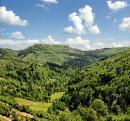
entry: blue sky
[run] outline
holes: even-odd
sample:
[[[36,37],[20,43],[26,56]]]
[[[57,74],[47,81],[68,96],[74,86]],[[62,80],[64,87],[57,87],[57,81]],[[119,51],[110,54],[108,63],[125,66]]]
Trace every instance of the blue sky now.
[[[27,47],[36,43],[55,44],[66,44],[80,49],[87,50],[108,47],[117,47],[128,46],[130,43],[129,35],[130,37],[130,1],[128,0],[0,0],[0,47],[4,47],[16,49],[22,49]],[[10,11],[12,11],[13,15],[10,15]],[[16,18],[19,17],[19,20]]]

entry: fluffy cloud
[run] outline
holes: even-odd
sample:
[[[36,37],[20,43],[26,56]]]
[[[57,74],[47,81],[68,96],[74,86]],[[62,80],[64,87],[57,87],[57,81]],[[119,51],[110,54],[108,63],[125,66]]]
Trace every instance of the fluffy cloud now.
[[[27,20],[22,20],[19,16],[15,15],[16,14],[12,11],[8,11],[5,6],[1,6],[0,9],[0,23],[4,23],[8,24],[13,25],[25,26],[29,23],[28,22]]]
[[[84,33],[84,25],[83,27],[82,22],[81,18],[76,14],[78,13],[73,12],[75,13],[71,13],[69,16],[69,20],[73,22],[74,26],[75,27],[71,26],[67,27],[63,30],[66,32],[71,33],[75,33],[80,34]]]
[[[85,20],[85,25],[87,26],[89,31],[93,34],[100,34],[101,33],[99,27],[96,25],[94,25],[95,14],[93,13],[92,8],[91,6],[87,5],[83,8],[79,9],[80,17],[84,22]]]
[[[57,41],[50,35],[46,38],[41,40],[35,39],[31,39],[26,37],[20,32],[13,32],[10,37],[12,37],[8,39],[2,38],[0,38],[0,47],[6,48],[19,49],[17,50],[22,49],[24,49],[35,44],[61,44],[61,42]]]
[[[130,31],[130,17],[127,17],[123,18],[122,22],[119,26],[119,28],[123,31]]]
[[[60,2],[57,0],[40,0],[40,2],[36,4],[36,7],[38,7],[42,8],[46,10],[49,10],[49,5],[52,4],[56,4]]]
[[[94,34],[100,34],[100,31],[97,25],[93,25],[95,26],[90,26],[89,29],[90,32]]]
[[[64,28],[64,31],[68,33],[72,33],[81,34],[85,33],[85,27],[87,27],[87,28],[91,33],[95,34],[99,34],[101,33],[100,30],[97,25],[94,25],[94,21],[95,15],[92,10],[92,7],[88,5],[87,4],[84,8],[80,8],[79,11],[79,13],[74,12],[69,15],[69,20],[72,21],[72,22],[74,26],[71,26]]]
[[[83,37],[77,36],[79,37],[72,38],[68,38],[64,43],[65,45],[69,45],[69,46],[83,50],[91,50],[92,48],[89,40],[85,39],[81,38]]]
[[[31,39],[26,37],[20,32],[13,32],[11,35],[11,36],[8,36],[8,38],[4,39],[6,38],[0,38],[0,47],[5,48],[20,49],[24,49],[35,44],[55,44],[68,45],[74,48],[80,49],[83,50],[91,50],[104,48],[119,47],[123,47],[128,46],[130,45],[130,41],[114,41],[114,39],[104,41],[94,40],[93,41],[83,38],[80,36],[75,37],[73,38],[69,38],[64,41],[59,41],[55,40],[50,34],[48,37],[41,40],[37,39]],[[10,39],[9,37],[10,37],[11,37]]]
[[[107,4],[109,8],[110,9],[115,11],[120,10],[127,7],[128,6],[127,2],[123,1],[119,0],[121,1],[117,1],[112,3],[113,2],[109,0],[108,2],[107,0]]]
[[[29,39],[18,41],[11,39],[0,39],[0,47],[6,48],[19,49],[17,50],[22,49],[24,49],[29,46],[39,43],[39,40],[31,39]]]
[[[55,4],[58,3],[58,0],[42,0],[43,2],[51,4]]]
[[[113,41],[115,40],[107,41],[109,40],[105,41],[100,41],[94,40],[96,41],[91,41],[87,39],[85,39],[79,36],[74,38],[69,38],[66,40],[62,42],[58,41],[56,41],[50,34],[49,36],[41,41],[42,40],[34,39],[30,39],[28,38],[20,40],[20,41],[16,39],[17,40],[13,39],[2,39],[1,37],[0,42],[0,47],[6,48],[19,49],[17,50],[22,49],[24,49],[35,44],[57,44],[68,45],[74,48],[80,49],[83,50],[91,50],[104,48],[121,47],[126,47],[130,45],[130,41]]]
[[[69,38],[62,44],[68,45],[74,48],[78,48],[79,49],[84,50],[88,51],[86,50],[91,50],[105,48],[111,48],[115,47],[113,48],[120,47],[128,47],[130,45],[130,41],[117,41],[113,40],[109,41],[111,40],[107,41],[109,40],[103,41],[96,41],[98,40],[92,41],[87,39],[83,39],[83,38],[79,36],[74,38]]]
[[[130,43],[129,41],[126,41],[126,43],[124,43],[122,41],[121,42],[118,42],[118,41],[106,41],[106,42],[105,41],[94,41],[93,43],[91,43],[91,47],[92,47],[92,49],[101,49],[101,48],[117,48],[117,47],[126,47],[126,46],[129,46],[127,45],[128,43]],[[127,43],[127,44],[126,43]]]
[[[44,39],[39,43],[44,44],[60,44],[62,42],[57,41],[50,35],[46,38],[48,39]]]
[[[87,5],[83,8],[79,9],[80,17],[81,19],[85,21],[87,26],[92,26],[94,22],[94,18],[95,16],[93,12],[92,11],[92,7],[88,5]]]
[[[93,46],[95,50],[96,49],[107,48],[112,48],[125,47],[129,47],[130,43],[130,41],[111,41],[105,42],[101,41],[103,42],[95,42]]]
[[[79,35],[78,37],[72,38],[67,38],[69,39],[65,41],[64,44],[75,46],[82,46],[89,45],[90,41],[85,39],[82,39]]]
[[[25,39],[25,37],[22,33],[18,31],[19,32],[15,32],[11,33],[11,37],[14,39],[19,40]]]

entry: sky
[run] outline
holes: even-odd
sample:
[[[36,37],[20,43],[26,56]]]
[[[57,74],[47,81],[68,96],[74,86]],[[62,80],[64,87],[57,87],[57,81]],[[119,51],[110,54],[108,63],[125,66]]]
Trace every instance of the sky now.
[[[0,0],[0,48],[8,48],[17,49],[17,50],[26,48],[35,44],[57,44],[68,45],[72,47],[84,50],[90,50],[103,48],[118,47],[130,46],[130,0]]]

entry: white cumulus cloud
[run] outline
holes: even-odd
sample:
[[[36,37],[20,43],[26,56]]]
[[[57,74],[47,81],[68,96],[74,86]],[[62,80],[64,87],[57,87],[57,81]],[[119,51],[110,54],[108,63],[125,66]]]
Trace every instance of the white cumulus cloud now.
[[[2,39],[1,37],[0,42],[0,47],[5,48],[18,49],[16,50],[23,49],[24,49],[35,44],[39,43],[39,40],[33,39],[27,39],[19,41],[12,39]]]
[[[84,50],[90,50],[91,49],[90,42],[89,40],[85,39],[81,38],[83,37],[78,36],[78,37],[73,38],[69,38],[63,43],[66,45],[68,45],[72,47],[77,48]]]
[[[94,34],[100,34],[100,31],[97,25],[93,25],[95,26],[90,26],[89,29],[90,32]]]
[[[80,18],[85,21],[87,26],[92,26],[94,22],[94,18],[95,16],[93,12],[92,11],[92,7],[88,5],[87,4],[84,8],[80,8],[79,10],[80,14]]]
[[[12,38],[0,38],[0,47],[5,48],[19,49],[17,50],[22,49],[24,49],[35,44],[61,44],[61,43],[60,41],[56,41],[50,34],[48,37],[41,40],[37,39],[31,39],[26,37],[20,32],[13,32],[10,37]]]
[[[49,6],[52,4],[56,4],[59,3],[59,0],[39,0],[39,1],[36,5],[36,7],[39,7],[44,9],[48,11],[49,10]]]
[[[56,41],[50,34],[46,39],[44,39],[39,43],[44,44],[60,44],[61,42],[60,41]]]
[[[130,31],[130,17],[127,17],[123,18],[122,22],[119,26],[119,28],[123,31]]]
[[[42,0],[43,2],[51,4],[55,4],[58,3],[58,0]]]
[[[64,28],[64,31],[70,33],[75,33],[80,34],[84,33],[84,26],[82,25],[82,21],[80,17],[78,16],[76,12],[74,12],[70,14],[69,17],[69,21],[72,21],[74,26],[71,26]]]
[[[19,40],[25,39],[25,36],[20,32],[19,31],[11,33],[11,37],[14,39]]]
[[[125,40],[121,41],[120,40],[116,41],[114,39],[110,41],[106,40],[107,41],[102,40],[104,41],[98,40],[90,40],[83,38],[80,36],[75,37],[73,38],[69,38],[64,41],[58,41],[54,39],[50,34],[47,38],[40,40],[38,39],[34,39],[26,38],[19,41],[20,40],[9,38],[11,39],[0,38],[0,47],[5,48],[20,49],[24,49],[35,44],[55,44],[68,45],[74,48],[80,49],[83,50],[91,50],[104,48],[121,47],[128,47],[130,45],[130,41],[126,40],[125,42]]]
[[[68,33],[84,34],[85,32],[85,27],[93,34],[99,34],[101,33],[99,27],[96,25],[94,25],[95,14],[93,13],[92,8],[91,6],[87,5],[84,7],[79,9],[79,13],[74,12],[69,15],[69,20],[72,21],[73,25],[74,26],[71,26],[64,28],[64,31]]]
[[[5,6],[1,6],[0,9],[0,23],[4,23],[12,25],[26,26],[28,23],[28,21],[20,18],[20,17],[16,15],[13,11],[9,10],[7,10]]]
[[[92,50],[104,48],[111,48],[115,47],[113,48],[120,47],[128,47],[130,45],[130,41],[126,40],[121,41],[121,40],[116,41],[115,39],[114,41],[114,39],[110,41],[110,40],[108,41],[107,39],[106,41],[102,40],[92,40],[94,41],[86,39],[85,39],[80,36],[72,38],[68,38],[66,41],[65,40],[63,44],[68,45],[74,48],[78,48],[79,49],[89,51],[87,50]]]
[[[120,10],[127,7],[128,5],[128,3],[124,1],[118,0],[120,1],[113,2],[109,0],[108,2],[107,0],[107,4],[109,8],[110,9],[115,11]]]

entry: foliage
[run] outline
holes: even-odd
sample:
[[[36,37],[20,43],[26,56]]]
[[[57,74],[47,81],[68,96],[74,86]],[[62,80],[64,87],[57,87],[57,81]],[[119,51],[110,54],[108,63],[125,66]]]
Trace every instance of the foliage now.
[[[103,116],[108,114],[108,108],[104,103],[103,101],[99,99],[95,99],[92,103],[91,106],[96,112],[102,115],[103,115]]]
[[[53,121],[129,121],[130,109],[130,60],[130,48],[107,48],[99,50],[89,51],[82,51],[75,49],[62,45],[44,45],[38,44],[28,48],[24,50],[17,51],[9,49],[0,49],[0,115],[5,116],[12,116],[13,120],[39,120],[44,121],[48,120]],[[20,114],[24,113],[28,115],[32,114],[35,117],[32,119],[24,116],[18,115],[18,110]],[[17,111],[13,115],[13,110]]]

